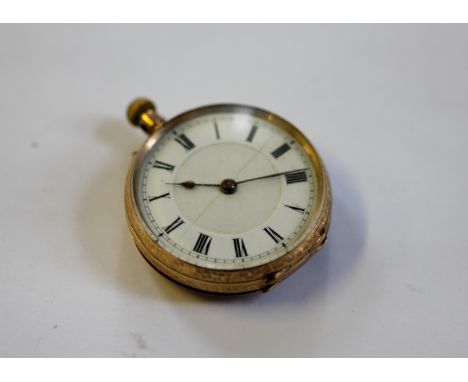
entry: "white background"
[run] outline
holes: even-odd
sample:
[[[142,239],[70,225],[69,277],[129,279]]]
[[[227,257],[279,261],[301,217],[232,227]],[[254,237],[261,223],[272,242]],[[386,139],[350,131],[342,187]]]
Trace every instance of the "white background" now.
[[[0,356],[468,356],[468,237],[467,233],[468,95],[468,26],[245,26],[108,26],[0,26]],[[132,151],[139,148],[146,136],[126,123],[124,113],[129,100],[142,95],[153,97],[167,118],[190,108],[210,103],[231,102],[251,104],[274,111],[297,125],[313,142],[328,165],[334,192],[333,224],[327,247],[271,293],[224,299],[199,296],[170,283],[148,266],[133,246],[126,225],[123,203],[123,186]]]

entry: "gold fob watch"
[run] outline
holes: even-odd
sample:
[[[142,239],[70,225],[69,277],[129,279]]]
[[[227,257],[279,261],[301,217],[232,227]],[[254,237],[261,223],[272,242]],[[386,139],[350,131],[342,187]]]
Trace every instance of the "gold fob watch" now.
[[[132,237],[138,249],[151,266],[171,280],[186,287],[211,294],[237,294],[269,290],[291,274],[324,245],[329,227],[331,214],[331,189],[325,167],[317,152],[304,135],[290,123],[275,114],[255,107],[232,104],[220,104],[201,107],[183,113],[167,121],[158,114],[153,103],[146,99],[137,99],[128,106],[127,117],[133,125],[141,127],[149,136],[141,149],[135,154],[129,170],[125,188],[125,206]]]

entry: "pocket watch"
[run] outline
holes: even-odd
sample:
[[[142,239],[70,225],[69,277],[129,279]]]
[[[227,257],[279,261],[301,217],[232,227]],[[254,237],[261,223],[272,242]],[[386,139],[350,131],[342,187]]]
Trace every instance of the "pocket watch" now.
[[[182,113],[167,121],[159,115],[154,104],[150,100],[141,98],[132,102],[127,109],[127,116],[132,125],[140,127],[149,135],[139,151],[135,153],[128,174],[125,189],[125,205],[128,223],[135,245],[150,265],[166,277],[183,286],[206,293],[227,295],[269,290],[296,270],[325,244],[330,223],[332,198],[330,184],[325,167],[317,152],[305,136],[289,122],[275,114],[255,107],[235,104],[218,104],[201,107]]]

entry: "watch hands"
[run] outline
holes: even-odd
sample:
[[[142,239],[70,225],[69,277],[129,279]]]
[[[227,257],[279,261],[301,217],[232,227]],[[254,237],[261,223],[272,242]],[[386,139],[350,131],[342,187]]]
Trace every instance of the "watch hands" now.
[[[252,181],[270,178],[297,172],[307,170],[307,168],[302,168],[304,169],[299,169],[286,171],[272,174],[267,175],[253,178],[245,179],[237,182],[237,184],[240,184]]]
[[[193,182],[195,181],[189,180],[188,181],[180,182],[168,182],[164,184],[173,185],[180,185],[188,189],[191,189],[195,187],[196,186],[215,187],[219,187],[220,185],[221,184],[217,184],[197,183]]]
[[[302,171],[307,171],[307,167],[302,169],[299,169],[286,171],[257,177],[242,180],[237,182],[231,179],[226,179],[219,184],[205,183],[196,183],[192,180],[188,180],[183,182],[169,182],[165,184],[172,185],[179,185],[184,187],[188,189],[191,189],[197,186],[208,187],[223,187],[225,182],[227,181],[236,185],[253,181],[257,180],[266,179],[297,172]]]

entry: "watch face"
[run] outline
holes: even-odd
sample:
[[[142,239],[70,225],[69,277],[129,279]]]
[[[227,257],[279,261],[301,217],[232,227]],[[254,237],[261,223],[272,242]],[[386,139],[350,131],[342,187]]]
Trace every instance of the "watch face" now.
[[[311,146],[300,133],[286,122],[278,123],[279,119],[266,112],[249,107],[232,105],[221,105],[198,109],[171,120],[164,132],[157,140],[150,141],[134,175],[133,194],[141,218],[154,241],[175,257],[204,268],[232,270],[258,266],[277,259],[298,245],[315,222],[314,216],[319,199],[317,169],[311,154]]]

